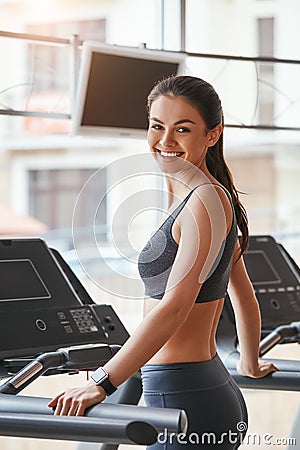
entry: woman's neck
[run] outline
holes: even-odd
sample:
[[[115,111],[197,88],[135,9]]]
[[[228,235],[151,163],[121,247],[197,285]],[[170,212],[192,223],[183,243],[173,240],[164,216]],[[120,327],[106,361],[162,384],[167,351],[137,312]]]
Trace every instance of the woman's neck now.
[[[211,175],[206,167],[200,170],[199,168],[194,166],[193,168],[188,171],[183,172],[179,172],[171,175],[169,174],[166,175],[166,183],[169,196],[168,197],[168,201],[169,207],[173,202],[175,198],[182,199],[193,189],[202,184],[216,181]]]

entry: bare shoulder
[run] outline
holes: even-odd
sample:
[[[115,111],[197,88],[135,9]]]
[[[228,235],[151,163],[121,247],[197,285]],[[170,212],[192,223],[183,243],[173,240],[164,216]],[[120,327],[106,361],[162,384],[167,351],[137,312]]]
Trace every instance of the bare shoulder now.
[[[202,220],[206,216],[212,224],[218,222],[224,225],[227,230],[229,229],[232,222],[233,213],[232,206],[229,198],[229,194],[221,184],[205,183],[205,184],[198,186],[193,193],[190,200],[190,207],[197,219]]]
[[[221,203],[223,207],[227,207],[231,208],[230,195],[229,191],[222,185],[218,183],[205,183],[200,185],[195,188],[193,193],[192,198],[197,199],[201,201],[206,203],[211,202]]]

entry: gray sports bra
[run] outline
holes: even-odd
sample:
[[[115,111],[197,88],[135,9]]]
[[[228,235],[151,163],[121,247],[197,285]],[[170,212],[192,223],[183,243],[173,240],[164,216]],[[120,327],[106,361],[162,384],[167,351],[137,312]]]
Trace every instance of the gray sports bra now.
[[[151,237],[139,255],[138,264],[138,269],[145,288],[145,295],[157,299],[162,299],[164,295],[168,280],[178,249],[178,245],[174,240],[172,234],[172,227],[176,218],[182,210],[196,188],[195,187],[168,217],[159,228]],[[195,302],[198,303],[214,301],[225,296],[227,290],[232,264],[232,258],[237,239],[237,227],[235,214],[230,194],[222,185],[216,185],[223,188],[227,195],[232,205],[233,215],[232,226],[222,246],[211,271],[201,288]]]

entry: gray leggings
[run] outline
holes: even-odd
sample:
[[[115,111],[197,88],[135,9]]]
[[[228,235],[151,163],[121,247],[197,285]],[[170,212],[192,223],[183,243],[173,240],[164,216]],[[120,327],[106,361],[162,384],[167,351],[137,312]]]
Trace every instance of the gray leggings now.
[[[164,364],[146,364],[142,369],[142,377],[144,398],[147,406],[183,409],[187,413],[189,425],[186,433],[178,435],[167,434],[167,430],[159,435],[157,443],[148,447],[149,450],[184,449],[189,450],[198,448],[205,449],[233,450],[240,446],[247,429],[247,411],[244,399],[240,390],[224,366],[217,354],[213,359],[207,361]]]

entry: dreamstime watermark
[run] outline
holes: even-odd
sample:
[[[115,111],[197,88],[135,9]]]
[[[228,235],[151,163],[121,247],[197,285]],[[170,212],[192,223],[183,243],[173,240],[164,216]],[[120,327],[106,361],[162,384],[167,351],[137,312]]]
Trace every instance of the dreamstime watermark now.
[[[261,434],[255,433],[250,433],[245,436],[245,437],[243,441],[243,445],[245,446],[249,445],[250,446],[254,445],[279,446],[283,445],[285,446],[287,445],[296,447],[296,438],[292,437],[277,437],[272,434],[268,433]]]
[[[229,443],[235,445],[237,444],[245,446],[262,445],[273,446],[288,445],[296,447],[296,438],[290,437],[286,438],[282,437],[276,437],[269,433],[260,434],[258,433],[249,433],[245,434],[247,430],[247,425],[244,421],[237,422],[236,430],[230,430],[217,434],[213,432],[204,432],[200,434],[196,432],[186,433],[168,433],[168,429],[164,429],[164,432],[159,433],[157,441],[161,444],[167,444],[165,443],[173,444],[177,443],[183,445],[189,444],[200,445],[221,445],[225,443]]]

